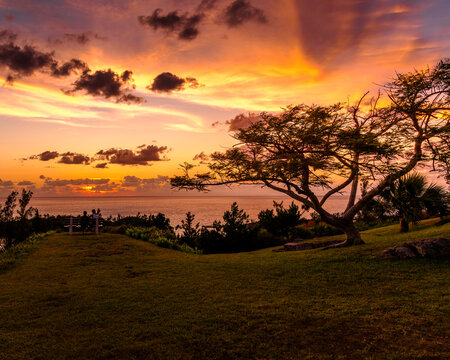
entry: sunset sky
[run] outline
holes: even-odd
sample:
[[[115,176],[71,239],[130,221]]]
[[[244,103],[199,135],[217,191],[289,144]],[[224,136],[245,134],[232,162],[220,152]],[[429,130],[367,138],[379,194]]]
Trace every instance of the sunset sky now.
[[[450,54],[450,0],[403,1],[389,0],[163,0],[0,0],[0,196],[16,188],[28,187],[38,196],[73,195],[159,195],[172,193],[166,179],[179,172],[178,165],[186,161],[200,164],[205,155],[234,144],[228,130],[238,127],[247,117],[238,115],[266,111],[275,112],[290,104],[306,103],[327,104],[355,99],[367,90],[373,90],[399,72],[431,66]]]

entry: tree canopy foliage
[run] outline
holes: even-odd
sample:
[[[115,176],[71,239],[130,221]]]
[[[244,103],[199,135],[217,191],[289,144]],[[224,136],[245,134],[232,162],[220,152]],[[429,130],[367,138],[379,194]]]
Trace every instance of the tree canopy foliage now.
[[[302,104],[286,107],[280,114],[264,113],[248,127],[236,130],[232,135],[238,142],[226,151],[212,154],[208,172],[191,175],[192,165],[185,163],[183,175],[172,177],[171,184],[175,188],[205,190],[211,186],[230,184],[260,184],[285,194],[317,212],[324,221],[345,231],[348,238],[344,245],[357,244],[363,242],[352,221],[368,202],[397,180],[418,166],[427,165],[433,170],[442,171],[450,181],[450,59],[444,59],[434,67],[397,75],[394,79],[381,87],[377,95],[372,97],[366,92],[355,104],[311,105]],[[348,202],[341,214],[333,214],[326,210],[325,206],[330,197],[344,191],[349,194]],[[365,194],[357,199],[357,193],[361,181],[369,182]]]

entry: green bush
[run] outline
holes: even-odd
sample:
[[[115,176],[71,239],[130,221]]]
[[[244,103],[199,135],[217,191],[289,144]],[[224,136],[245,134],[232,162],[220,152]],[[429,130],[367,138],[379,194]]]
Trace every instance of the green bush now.
[[[200,229],[196,229],[196,238],[194,244],[207,253],[224,253],[246,251],[253,250],[258,247],[255,241],[256,230],[249,228],[249,215],[244,210],[240,209],[235,201],[231,206],[230,210],[225,211],[223,217],[223,223],[215,220],[211,229],[204,228]]]
[[[127,235],[135,239],[146,241],[151,243],[159,247],[164,248],[176,250],[188,253],[200,254],[202,252],[196,249],[190,247],[185,244],[178,244],[177,239],[171,235],[171,233],[159,229],[155,227],[131,227],[126,229],[126,235]]]
[[[286,243],[286,238],[282,236],[278,236],[274,235],[266,229],[264,228],[259,228],[256,234],[255,239],[255,243],[254,248],[256,249],[269,247],[281,245],[285,243]]]
[[[345,233],[341,230],[335,227],[322,222],[320,222],[315,224],[315,225],[311,227],[311,230],[315,237],[329,236],[342,234]]]
[[[25,239],[27,240],[21,242],[14,246],[12,246],[0,253],[0,273],[4,272],[14,265],[17,260],[25,255],[30,253],[36,249],[39,242],[46,237],[56,232],[54,231],[49,231],[45,233],[33,234]]]
[[[294,239],[310,239],[314,237],[315,236],[313,232],[307,228],[301,225],[296,225],[291,234],[291,237]]]
[[[266,229],[274,235],[283,236],[289,236],[292,232],[294,228],[302,222],[301,215],[302,215],[298,206],[293,202],[285,209],[282,202],[278,203],[275,201],[273,201],[273,205],[274,209],[269,209],[261,211],[258,215],[259,223],[261,227]]]

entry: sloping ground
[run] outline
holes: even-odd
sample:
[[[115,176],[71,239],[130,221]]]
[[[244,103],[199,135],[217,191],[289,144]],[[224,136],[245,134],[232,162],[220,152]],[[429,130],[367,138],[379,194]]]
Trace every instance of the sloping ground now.
[[[0,359],[222,359],[239,358],[272,359],[449,359],[450,265],[448,260],[413,259],[409,260],[384,260],[373,257],[381,250],[414,239],[420,239],[450,234],[450,224],[439,227],[425,226],[408,234],[398,235],[396,227],[376,229],[363,234],[366,245],[353,248],[274,253],[269,249],[250,253],[198,256],[163,249],[119,235],[82,236],[54,235],[42,240],[37,250],[0,275]]]

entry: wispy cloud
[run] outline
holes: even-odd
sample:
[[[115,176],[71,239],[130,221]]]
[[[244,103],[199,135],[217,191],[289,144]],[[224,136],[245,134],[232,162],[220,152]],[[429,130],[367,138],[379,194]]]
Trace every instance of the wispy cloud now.
[[[200,127],[194,127],[187,124],[175,123],[169,123],[167,124],[166,124],[165,128],[169,130],[174,130],[186,132],[203,133],[211,133],[216,132],[210,128]]]

